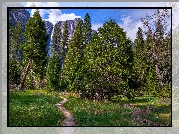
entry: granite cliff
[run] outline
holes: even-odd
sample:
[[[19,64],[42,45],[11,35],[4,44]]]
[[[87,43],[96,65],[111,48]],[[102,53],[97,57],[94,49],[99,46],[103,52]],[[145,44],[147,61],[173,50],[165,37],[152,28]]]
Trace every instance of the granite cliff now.
[[[23,26],[22,26],[24,30],[25,28],[25,26],[30,17],[30,13],[27,10],[23,9],[10,9],[9,12],[9,25],[11,26],[15,26],[17,22],[17,21],[21,21]],[[74,34],[76,26],[78,21],[82,19],[80,18],[76,18],[73,20],[67,20],[68,26],[69,36],[69,40],[71,40]],[[51,42],[51,40],[53,32],[54,25],[50,22],[48,21],[44,21],[45,23],[46,30],[47,34],[49,37],[47,43],[47,50],[49,50]],[[63,26],[65,22],[66,21],[59,21],[58,24],[59,24],[62,31],[63,33]],[[93,30],[92,33],[93,34],[97,31]]]

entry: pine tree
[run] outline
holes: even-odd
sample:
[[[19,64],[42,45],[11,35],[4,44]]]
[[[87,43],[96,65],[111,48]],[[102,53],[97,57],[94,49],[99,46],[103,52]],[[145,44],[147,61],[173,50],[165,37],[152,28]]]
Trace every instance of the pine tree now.
[[[152,63],[152,51],[151,53],[153,44],[152,41],[152,31],[150,30],[148,30],[146,35],[147,35],[145,42],[145,47],[144,52],[146,67],[145,66],[146,70],[146,86],[145,86],[147,94],[149,95],[153,95],[156,94],[156,90],[155,90],[157,86],[156,78],[157,78],[155,71],[155,65],[153,61]]]
[[[48,62],[47,73],[47,80],[48,86],[50,89],[59,90],[60,86],[60,82],[61,66],[63,61],[64,55],[63,57],[64,51],[63,45],[67,45],[63,43],[65,43],[62,39],[62,34],[59,23],[58,21],[55,25],[53,34],[52,39],[52,43],[51,52],[52,56],[50,58]]]
[[[148,30],[146,35],[147,35],[145,42],[145,50],[143,51],[147,51],[145,52],[149,58],[150,54],[149,56],[150,53],[148,51],[151,49],[152,45],[152,32],[149,30]]]
[[[147,70],[146,67],[146,63],[145,59],[146,57],[144,51],[144,47],[145,47],[144,43],[143,32],[141,28],[139,26],[136,36],[134,50],[134,72],[135,70],[137,77],[138,75],[138,82],[139,80],[141,85],[140,86],[141,91],[143,89],[145,89],[146,77]]]
[[[141,56],[141,52],[144,50],[144,43],[143,32],[141,28],[139,27],[136,35],[135,46],[134,52],[135,51],[137,55],[138,53],[140,57]]]
[[[28,74],[30,69],[32,69],[35,73],[39,74],[41,79],[45,74],[46,63],[47,59],[46,58],[47,54],[46,47],[46,43],[48,39],[48,36],[47,36],[44,22],[41,17],[38,10],[34,13],[34,14],[32,18],[30,18],[26,24],[25,32],[26,42],[21,45],[21,49],[23,54],[23,62],[25,65],[25,67],[21,76],[21,81],[18,88],[19,90],[23,89],[24,83]]]
[[[23,36],[22,23],[19,21],[18,21],[15,27],[11,27],[11,32],[10,30],[11,35],[10,44],[10,49],[9,51],[10,57],[18,61],[22,59],[21,58],[19,47],[20,45],[23,41]]]
[[[61,46],[61,50],[62,64],[62,68],[63,66],[66,55],[67,50],[69,42],[68,38],[69,36],[68,25],[67,20],[64,24],[63,28],[62,41]]]
[[[78,21],[74,35],[68,47],[68,51],[66,56],[63,70],[63,74],[64,78],[68,81],[69,86],[71,86],[72,85],[74,80],[75,80],[76,74],[78,70],[80,67],[80,62],[83,55],[83,44],[82,27],[82,21]]]
[[[83,29],[84,43],[84,48],[83,48],[84,50],[86,46],[90,41],[92,36],[91,32],[92,34],[92,31],[91,26],[92,28],[91,23],[90,15],[87,13],[85,16],[84,22],[83,25]]]
[[[60,62],[59,57],[57,52],[54,52],[53,56],[49,59],[47,70],[47,82],[48,86],[52,91],[52,89],[57,90],[59,90],[60,86],[60,72],[61,74]]]
[[[9,77],[10,77],[9,79],[11,84],[17,84],[15,85],[19,84],[20,78],[20,69],[19,64],[20,66],[19,62],[22,60],[21,56],[22,56],[19,49],[20,44],[23,42],[23,35],[22,24],[19,20],[16,25],[16,26],[10,28],[10,33],[11,35],[9,47]]]
[[[58,23],[58,21],[55,25],[53,34],[52,39],[52,44],[51,53],[54,54],[52,53],[57,52],[59,57],[60,57],[60,51],[61,37],[61,33],[62,35],[61,31],[60,26]]]
[[[104,27],[99,28],[97,33],[93,35],[93,37],[90,43],[86,48],[84,52],[83,64],[78,72],[78,79],[76,84],[77,88],[81,92],[83,97],[90,99],[94,99],[94,95],[98,94],[97,98],[106,96],[106,98],[111,99],[114,95],[118,95],[122,94],[127,96],[129,99],[133,99],[133,93],[132,84],[134,83],[131,78],[131,73],[133,61],[133,54],[132,49],[131,42],[126,36],[126,32],[123,31],[114,20],[111,19],[102,26]]]

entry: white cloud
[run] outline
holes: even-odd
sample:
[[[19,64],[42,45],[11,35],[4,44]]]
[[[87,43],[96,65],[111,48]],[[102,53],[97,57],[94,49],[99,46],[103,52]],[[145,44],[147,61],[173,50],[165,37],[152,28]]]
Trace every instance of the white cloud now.
[[[47,10],[43,9],[39,9],[40,12],[39,12],[42,18],[44,18],[44,16],[47,12]],[[32,17],[34,13],[36,10],[37,9],[32,9],[31,13],[31,17]]]
[[[121,19],[123,22],[118,24],[120,27],[124,29],[125,32],[126,30],[127,36],[128,37],[133,41],[135,40],[137,31],[138,31],[138,27],[141,27],[143,30],[143,25],[141,21],[140,20],[136,22],[131,19],[131,16],[122,16]],[[97,30],[99,27],[103,26],[103,24],[92,24],[92,28],[93,30]]]
[[[104,25],[102,24],[92,24],[92,30],[96,30],[96,32],[98,28]]]
[[[137,31],[138,31],[138,27],[141,27],[143,30],[143,25],[141,21],[138,21],[136,22],[131,19],[131,16],[126,16],[128,17],[122,16],[121,21],[122,19],[123,23],[119,23],[119,26],[123,28],[124,30],[125,32],[126,30],[127,37],[129,37],[133,42],[135,40]]]
[[[76,18],[81,18],[81,16],[77,16],[73,13],[69,14],[62,13],[61,10],[57,9],[39,9],[41,17],[47,21],[50,21],[54,26],[57,21],[73,20]],[[38,7],[60,7],[59,3],[57,2],[27,2],[26,6],[29,7],[33,4],[37,5],[35,6]],[[32,9],[31,14],[32,17],[35,11],[35,9]],[[44,18],[46,13],[47,15],[48,13],[48,18],[46,19]]]
[[[124,15],[121,19],[123,22],[125,26],[127,26],[131,24],[132,20],[130,16],[125,17]]]
[[[37,7],[60,7],[59,3],[57,2],[27,2],[26,5],[26,7],[31,7],[29,6],[35,5]],[[44,18],[44,15],[49,12],[48,11],[47,9],[39,9],[41,17]],[[36,9],[32,9],[31,14],[32,17]]]
[[[135,40],[137,31],[138,31],[138,27],[141,27],[143,30],[143,25],[141,21],[140,20],[136,22],[132,20],[130,16],[124,17],[126,16],[122,16],[121,20],[124,22],[118,24],[120,27],[124,29],[125,32],[126,30],[127,37],[128,37],[133,41]],[[92,24],[92,28],[93,30],[97,30],[99,27],[103,26],[103,24]]]
[[[73,13],[69,14],[64,13],[64,15],[60,10],[55,9],[49,10],[49,18],[44,20],[49,21],[52,23],[53,23],[54,26],[57,21],[74,20],[76,18],[81,18],[81,16],[77,16]]]

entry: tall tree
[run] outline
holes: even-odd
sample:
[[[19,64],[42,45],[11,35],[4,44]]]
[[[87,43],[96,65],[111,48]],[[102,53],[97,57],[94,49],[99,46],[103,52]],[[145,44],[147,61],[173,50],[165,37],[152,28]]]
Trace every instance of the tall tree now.
[[[92,28],[91,23],[90,15],[87,13],[85,16],[83,25],[83,29],[84,43],[84,48],[83,48],[84,50],[86,46],[90,41],[92,37],[92,31],[91,26]]]
[[[63,29],[62,39],[61,46],[61,51],[62,63],[62,67],[63,67],[65,56],[66,58],[66,54],[69,42],[68,38],[69,36],[68,25],[67,20],[64,24]]]
[[[168,39],[170,39],[169,35],[170,37],[171,35],[169,30],[169,32],[167,31],[171,28],[168,24],[166,19],[170,19],[171,15],[171,14],[170,10],[166,9],[159,9],[155,11],[155,13],[151,16],[147,16],[144,18],[142,18],[142,21],[144,25],[150,32],[150,46],[148,52],[149,57],[148,58],[153,65],[154,70],[155,74],[158,77],[154,80],[158,83],[155,87],[157,94],[160,95],[164,93],[165,92],[164,88],[169,88],[170,87],[169,83],[171,83],[168,78],[171,78],[171,73],[169,74],[167,73],[172,71],[170,71],[171,67],[171,43],[167,41],[166,43],[166,36],[168,33]]]
[[[141,53],[144,49],[144,43],[143,32],[141,28],[139,26],[138,29],[136,36],[135,45],[135,49],[134,50],[136,53],[137,54],[141,55]]]
[[[60,86],[60,71],[61,73],[60,62],[59,57],[57,52],[54,52],[53,55],[49,60],[47,70],[47,82],[48,86],[50,89],[59,90]]]
[[[23,42],[23,35],[22,24],[19,20],[14,27],[10,26],[10,36],[9,53],[9,71],[10,81],[8,81],[12,84],[19,84],[20,78],[20,70],[19,63],[22,59],[21,56],[22,56],[19,49],[20,44]]]
[[[60,79],[61,67],[63,55],[62,56],[63,52],[63,48],[61,44],[62,43],[61,38],[62,38],[62,34],[59,23],[57,22],[55,25],[53,34],[52,39],[51,54],[52,54],[50,58],[49,58],[47,70],[47,81],[48,87],[54,89],[54,90],[58,90],[60,86]]]
[[[82,21],[78,21],[74,35],[68,47],[68,51],[66,56],[63,70],[63,74],[66,80],[68,81],[69,85],[70,87],[75,79],[76,75],[76,74],[80,66],[81,59],[83,55],[83,43],[82,26]]]
[[[132,87],[133,83],[131,78],[132,74],[131,73],[133,61],[133,54],[132,49],[131,42],[126,36],[126,31],[125,33],[114,20],[110,19],[109,21],[104,24],[103,23],[103,27],[99,28],[97,33],[93,35],[93,37],[91,41],[84,51],[84,56],[83,60],[82,65],[78,72],[78,76],[75,80],[76,84],[75,85],[77,89],[81,92],[83,97],[90,99],[92,100],[96,93],[100,97],[104,96],[109,99],[116,95],[122,94],[127,96],[128,98],[132,99],[133,90]]]
[[[140,81],[140,87],[141,91],[143,87],[143,89],[146,87],[144,87],[146,80],[146,72],[147,74],[146,65],[145,59],[146,57],[144,51],[144,47],[145,47],[144,43],[143,32],[141,28],[139,27],[137,32],[136,35],[134,50],[134,66],[133,66],[137,76],[138,76],[138,81]]]
[[[59,57],[60,57],[60,51],[61,37],[62,35],[59,23],[57,22],[55,25],[53,33],[52,40],[51,52],[53,55],[53,52],[57,52]]]
[[[152,31],[150,30],[148,30],[146,34],[147,38],[146,36],[145,44],[144,55],[145,55],[146,71],[147,72],[146,75],[146,83],[145,87],[147,91],[145,92],[149,95],[156,95],[156,90],[155,90],[157,86],[157,76],[155,72],[155,64],[152,62],[151,58],[152,54],[151,50],[152,50],[153,43],[152,45]]]
[[[9,50],[10,57],[18,61],[22,59],[20,53],[19,47],[20,45],[23,41],[23,35],[24,37],[23,33],[22,24],[19,20],[16,24],[16,26],[12,27],[11,26],[10,34],[10,38],[11,36],[10,41],[10,52]]]
[[[18,87],[19,90],[23,89],[24,83],[29,72],[30,68],[36,72],[38,74],[40,74],[41,79],[45,74],[45,68],[47,59],[46,58],[47,54],[46,47],[46,43],[48,39],[48,36],[47,36],[44,22],[41,17],[39,11],[37,10],[34,14],[32,18],[30,18],[26,24],[25,34],[26,40],[21,46],[21,48],[23,55],[23,61],[25,65],[25,67],[21,76],[21,81]]]

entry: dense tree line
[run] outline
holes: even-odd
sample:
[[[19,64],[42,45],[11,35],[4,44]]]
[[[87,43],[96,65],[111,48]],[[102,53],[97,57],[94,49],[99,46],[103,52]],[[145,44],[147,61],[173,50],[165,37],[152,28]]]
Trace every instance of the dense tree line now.
[[[81,95],[83,98],[100,100],[105,98],[113,101],[118,100],[121,96],[130,99],[135,99],[135,96],[147,95],[162,96],[170,96],[171,90],[171,31],[166,29],[168,27],[165,20],[171,16],[168,10],[157,10],[153,16],[147,16],[141,20],[146,29],[144,32],[139,26],[134,44],[134,49],[132,49],[132,41],[126,36],[126,32],[112,19],[104,23],[102,27],[98,28],[97,32],[92,35],[91,22],[90,15],[87,13],[83,21],[78,21],[72,40],[70,41],[67,39],[69,34],[67,20],[64,24],[63,29],[60,29],[58,22],[55,25],[52,38],[51,56],[47,58],[47,53],[45,49],[48,37],[47,37],[44,23],[41,18],[38,9],[32,18],[27,22],[24,34],[26,40],[22,43],[20,38],[16,38],[16,36],[21,34],[20,23],[17,23],[15,28],[11,29],[12,37],[10,47],[10,57],[9,71],[10,81],[19,85],[17,89],[23,89],[23,85],[26,84],[25,87],[32,88],[27,85],[34,83],[33,79],[41,84],[45,78],[47,82],[46,87],[47,89],[54,90],[75,92]],[[22,51],[22,60],[18,60],[18,50]],[[150,25],[149,21],[155,22]]]

